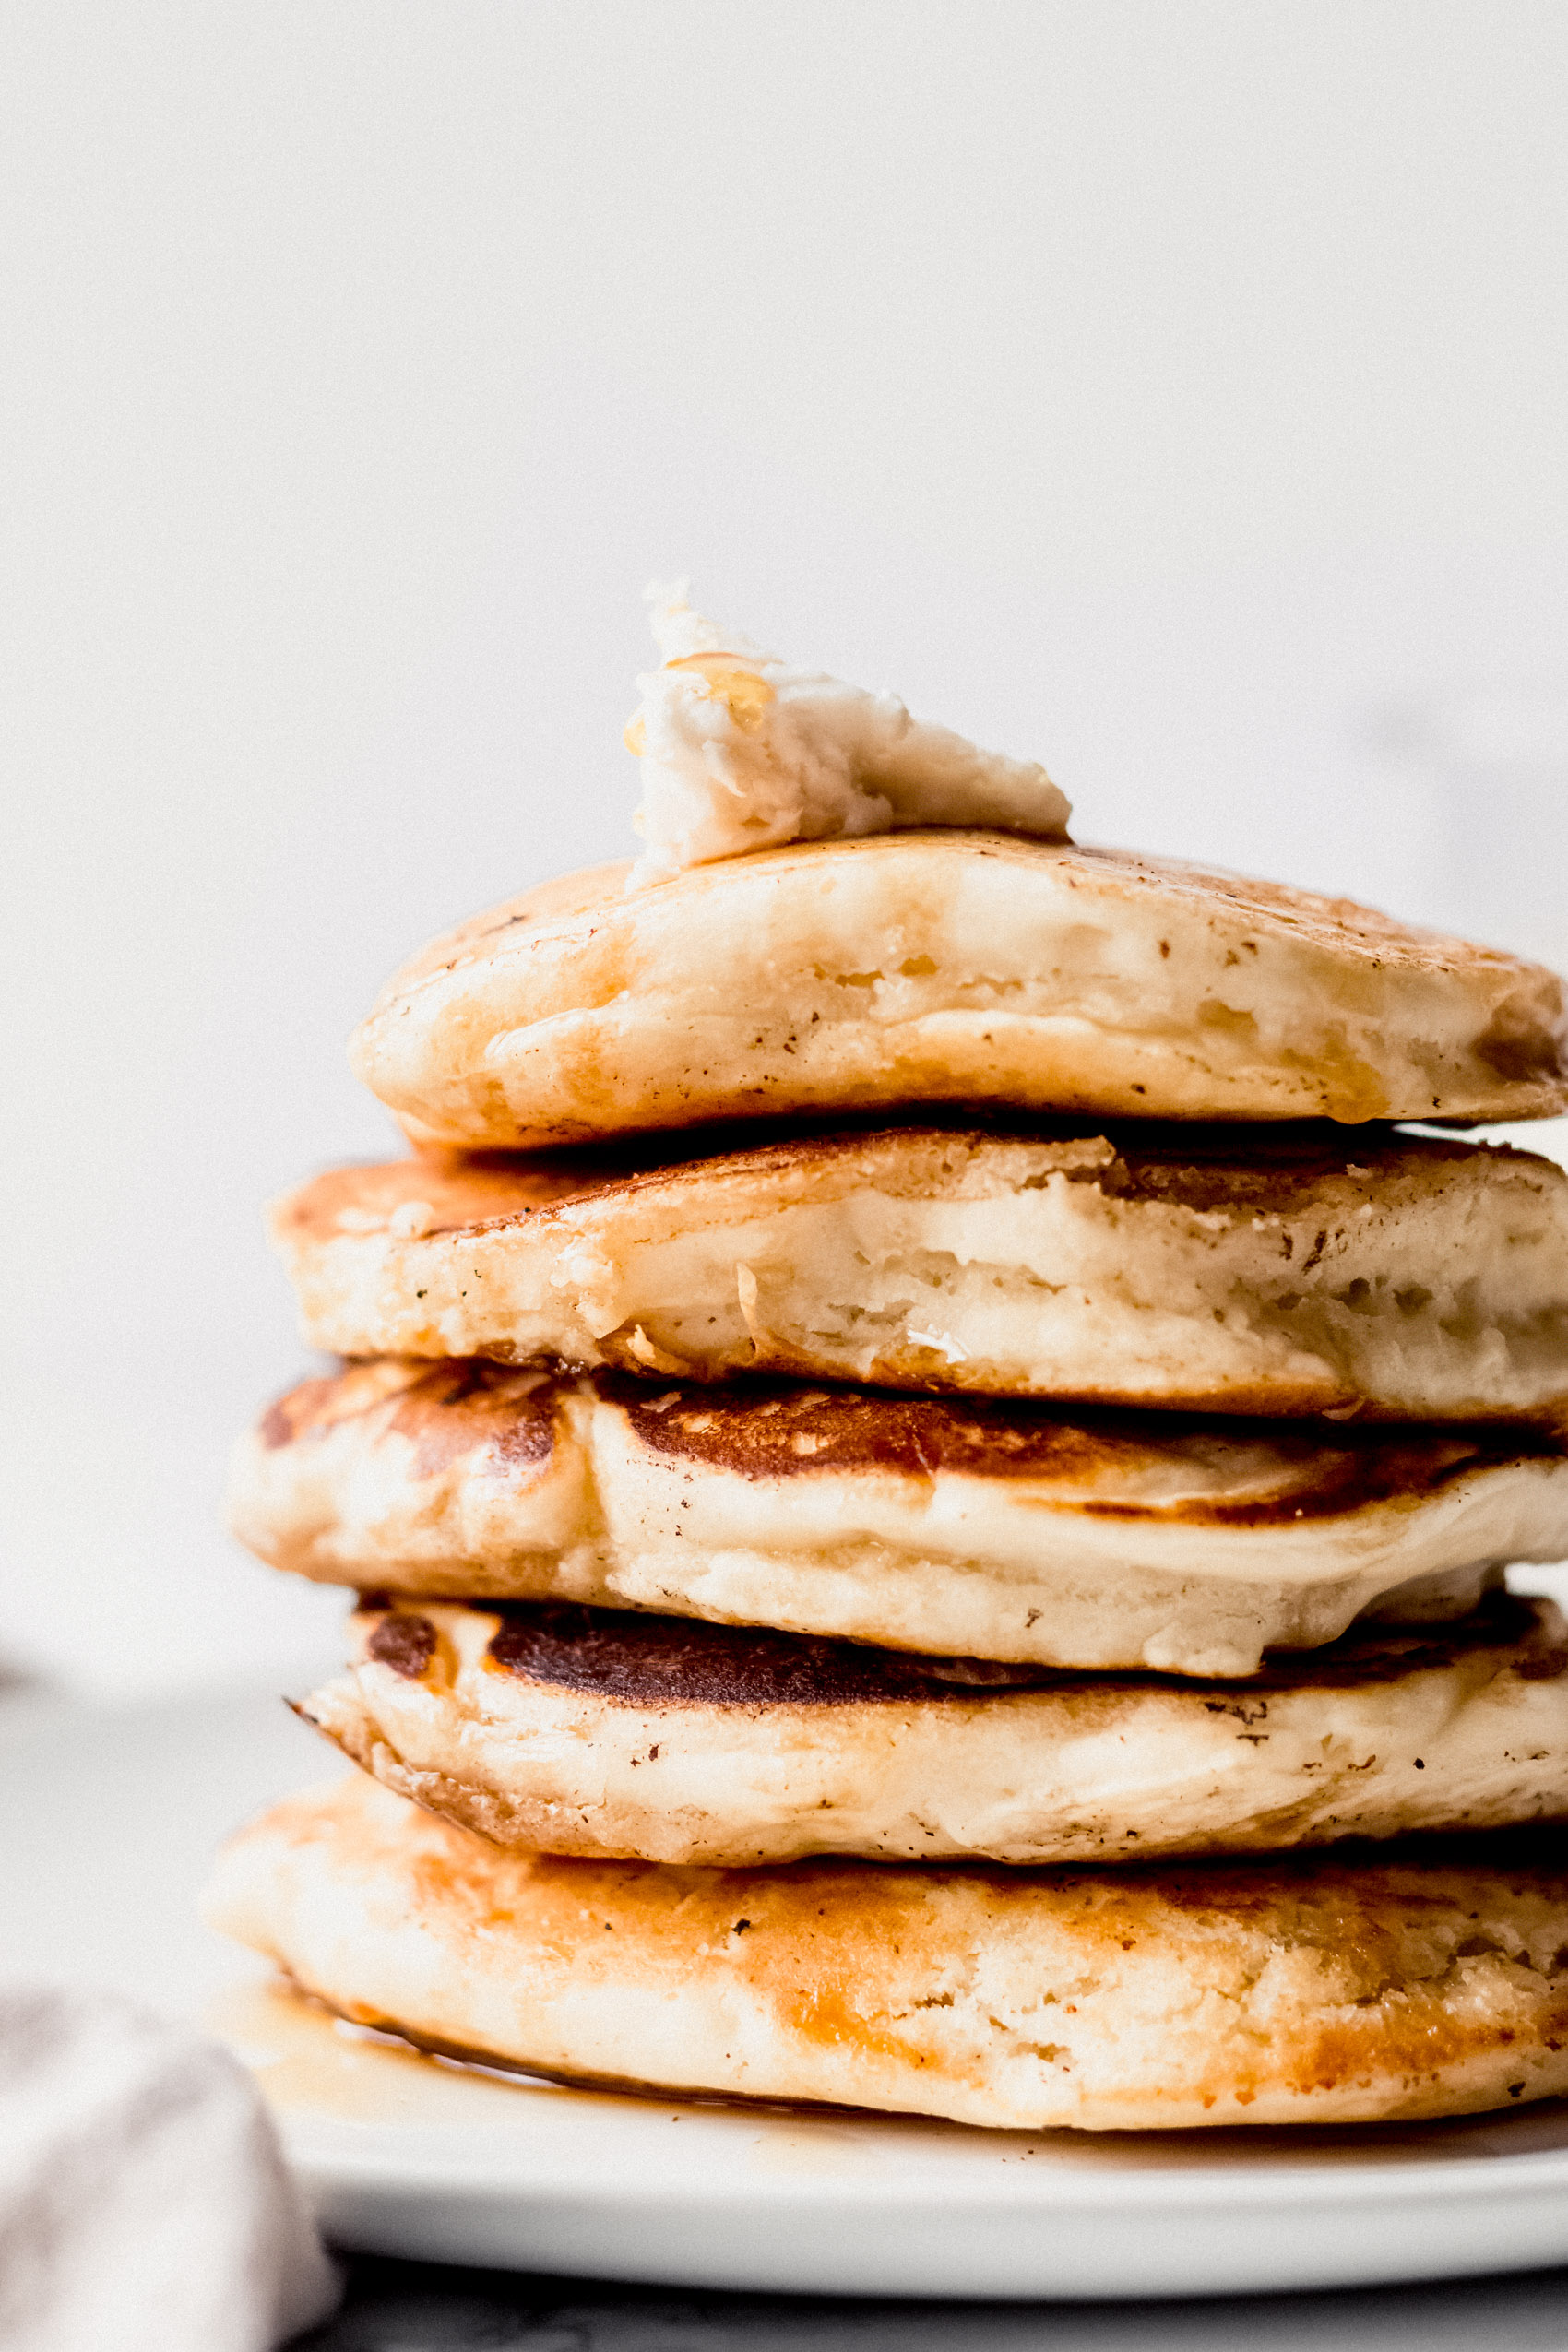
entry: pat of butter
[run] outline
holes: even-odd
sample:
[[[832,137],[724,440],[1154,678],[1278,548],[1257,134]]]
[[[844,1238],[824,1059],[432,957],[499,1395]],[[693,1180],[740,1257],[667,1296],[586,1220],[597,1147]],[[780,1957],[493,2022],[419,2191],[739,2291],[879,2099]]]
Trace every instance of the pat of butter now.
[[[635,821],[646,845],[630,880],[633,888],[667,879],[688,868],[801,840],[854,837],[920,826],[991,827],[1049,838],[1063,838],[1071,806],[1042,766],[982,750],[950,730],[915,720],[899,699],[814,672],[795,671],[737,632],[724,630],[693,611],[682,583],[651,587],[647,593],[662,666],[637,679],[643,701],[625,731],[625,742],[642,762],[643,799]]]

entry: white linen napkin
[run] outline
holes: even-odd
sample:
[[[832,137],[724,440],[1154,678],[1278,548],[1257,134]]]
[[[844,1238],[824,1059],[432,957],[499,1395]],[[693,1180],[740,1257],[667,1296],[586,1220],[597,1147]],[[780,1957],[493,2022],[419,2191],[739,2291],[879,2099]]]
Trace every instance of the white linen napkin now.
[[[330,2315],[341,2287],[282,2158],[275,2131],[249,2075],[229,2052],[114,1994],[32,1986],[0,1987],[0,2343],[10,2352],[267,2352]]]

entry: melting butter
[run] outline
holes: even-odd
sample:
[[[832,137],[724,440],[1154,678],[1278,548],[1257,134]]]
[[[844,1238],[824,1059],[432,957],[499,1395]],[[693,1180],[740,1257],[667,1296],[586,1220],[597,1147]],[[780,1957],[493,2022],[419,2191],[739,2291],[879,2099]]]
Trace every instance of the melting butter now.
[[[647,593],[661,666],[637,679],[642,700],[625,732],[626,745],[642,761],[642,802],[635,819],[645,847],[630,880],[633,888],[671,878],[686,869],[796,841],[856,837],[921,826],[996,828],[1046,838],[1063,838],[1071,806],[1041,766],[983,750],[949,729],[915,719],[897,695],[862,689],[822,673],[795,670],[740,633],[722,628],[693,609],[683,583],[654,585]]]

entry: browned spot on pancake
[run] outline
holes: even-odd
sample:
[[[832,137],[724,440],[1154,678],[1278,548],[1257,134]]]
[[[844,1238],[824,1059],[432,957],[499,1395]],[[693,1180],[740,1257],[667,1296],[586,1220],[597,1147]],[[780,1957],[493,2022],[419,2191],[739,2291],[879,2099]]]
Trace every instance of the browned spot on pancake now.
[[[989,1661],[932,1658],[824,1638],[562,1604],[497,1603],[505,1621],[489,1644],[490,1659],[522,1679],[584,1691],[624,1703],[749,1706],[838,1705],[975,1694],[978,1690],[1038,1688],[1060,1679],[1048,1670]]]
[[[372,1630],[366,1645],[367,1656],[410,1681],[422,1679],[437,1645],[436,1629],[428,1618],[400,1611],[387,1615]]]
[[[1550,1028],[1542,1021],[1539,1001],[1533,1004],[1519,997],[1507,997],[1495,1008],[1488,1027],[1476,1042],[1477,1056],[1506,1082],[1556,1081],[1568,1075],[1568,1034],[1561,1001],[1558,1004],[1556,1025]]]
[[[536,1370],[514,1369],[475,1358],[443,1360],[403,1393],[388,1426],[414,1444],[413,1476],[428,1479],[480,1450],[488,1454],[493,1467],[513,1469],[544,1466],[552,1455],[562,1380]]]
[[[273,1402],[257,1425],[257,1434],[270,1451],[321,1435],[349,1420],[362,1417],[397,1390],[399,1368],[395,1360],[374,1360],[368,1363],[348,1364],[338,1373],[306,1380]]]
[[[757,1479],[876,1471],[932,1479],[940,1475],[1046,1481],[1067,1490],[1063,1501],[1087,1515],[1254,1526],[1332,1515],[1386,1499],[1421,1497],[1474,1469],[1553,1451],[1517,1429],[1488,1433],[1303,1430],[1233,1419],[1217,1432],[1211,1419],[1188,1423],[1170,1412],[1064,1413],[1053,1406],[757,1382],[728,1388],[685,1384],[650,1393],[648,1384],[613,1372],[595,1375],[600,1390],[624,1412],[639,1444],[653,1453]],[[1116,1491],[1156,1469],[1180,1470],[1184,1455],[1191,1462],[1195,1491],[1145,1503]],[[1258,1449],[1247,1492],[1229,1499],[1207,1491],[1217,1461],[1222,1472],[1245,1445]]]
[[[1100,1904],[1108,1925],[1123,1890],[1133,1903],[1243,1919],[1266,1918],[1284,1903],[1299,1902],[1308,1925],[1314,1910],[1376,1935],[1398,1935],[1405,1921],[1427,1912],[1435,1921],[1473,1901],[1496,1900],[1501,1887],[1516,1894],[1543,1886],[1568,1896],[1568,1869],[1560,1824],[1536,1822],[1483,1831],[1415,1831],[1392,1840],[1344,1839],[1331,1847],[1298,1847],[1259,1858],[1184,1856],[1100,1865],[1012,1867],[991,1863],[940,1866],[958,1872],[993,1874],[1006,1883],[1035,1879],[1082,1889],[1087,1904]],[[1473,1893],[1444,1876],[1472,1871],[1479,1882]],[[1553,1965],[1568,1976],[1567,1946]]]
[[[320,1421],[323,1408],[333,1395],[336,1384],[328,1377],[304,1383],[273,1402],[261,1418],[257,1431],[264,1444],[270,1450],[278,1450],[297,1441],[303,1432]]]
[[[1338,1641],[1309,1652],[1270,1652],[1256,1675],[1235,1686],[1240,1696],[1272,1689],[1341,1688],[1391,1681],[1414,1673],[1443,1670],[1486,1651],[1496,1655],[1500,1667],[1529,1680],[1550,1680],[1568,1675],[1568,1645],[1564,1645],[1561,1620],[1549,1603],[1499,1590],[1486,1596],[1474,1612],[1462,1620],[1420,1626],[1364,1622],[1351,1627]],[[1200,1685],[1211,1693],[1221,1686]]]
[[[1540,1681],[1560,1679],[1568,1673],[1568,1644],[1543,1642],[1512,1662],[1512,1670],[1524,1681]]]
[[[304,1382],[271,1405],[258,1425],[258,1437],[271,1451],[319,1437],[353,1421],[370,1424],[363,1440],[372,1445],[389,1433],[409,1440],[414,1450],[410,1475],[417,1479],[431,1478],[473,1454],[483,1455],[480,1468],[516,1470],[544,1467],[552,1459],[561,1394],[569,1384],[553,1366],[505,1366],[485,1359],[445,1359],[430,1364],[395,1359],[375,1359],[350,1366],[336,1375]]]
[[[1253,1711],[1268,1693],[1365,1686],[1443,1669],[1487,1652],[1499,1665],[1540,1680],[1568,1673],[1568,1650],[1550,1605],[1499,1593],[1461,1623],[1416,1628],[1364,1624],[1315,1652],[1273,1655],[1253,1678],[1224,1681],[1152,1673],[1086,1673],[974,1659],[926,1657],[824,1638],[564,1604],[499,1603],[485,1611],[504,1618],[486,1653],[493,1664],[522,1679],[635,1705],[807,1706],[945,1701],[1028,1692],[1116,1693],[1146,1691],[1196,1693],[1210,1708]]]
[[[1221,1211],[1244,1218],[1297,1216],[1324,1184],[1346,1186],[1358,1201],[1384,1197],[1392,1182],[1435,1191],[1465,1162],[1477,1170],[1529,1163],[1534,1156],[1503,1146],[1409,1133],[1384,1120],[1368,1119],[1348,1133],[1339,1121],[1322,1119],[1276,1124],[1237,1122],[1206,1128],[1178,1122],[1111,1123],[1098,1130],[1115,1155],[1106,1165],[1063,1170],[1074,1182],[1092,1183],[1111,1196],[1173,1205],[1201,1212]]]

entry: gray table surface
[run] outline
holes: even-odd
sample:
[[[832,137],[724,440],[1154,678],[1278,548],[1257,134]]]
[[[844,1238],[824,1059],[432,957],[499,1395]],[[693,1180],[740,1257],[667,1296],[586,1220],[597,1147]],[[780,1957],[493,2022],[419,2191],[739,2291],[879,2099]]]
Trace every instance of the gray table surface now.
[[[296,2352],[498,2352],[518,2345],[536,2352],[1568,2352],[1568,2271],[1346,2293],[1149,2303],[996,2305],[860,2302],[688,2293],[365,2261],[351,2264],[345,2304],[337,2320],[301,2341]]]

